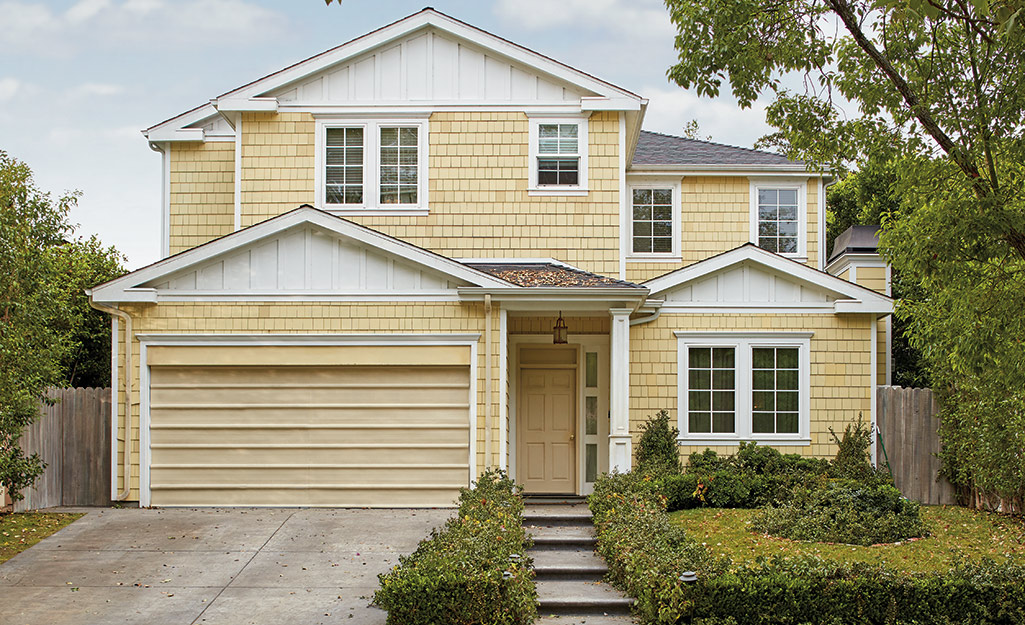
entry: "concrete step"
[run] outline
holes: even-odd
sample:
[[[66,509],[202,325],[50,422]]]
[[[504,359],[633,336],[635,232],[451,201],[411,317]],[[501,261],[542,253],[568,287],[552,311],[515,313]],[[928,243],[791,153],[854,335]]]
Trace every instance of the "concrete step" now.
[[[533,558],[536,580],[575,580],[581,582],[589,582],[600,581],[608,571],[604,561],[593,552],[581,550],[551,550],[532,552],[529,555]]]
[[[593,532],[593,528],[584,526],[525,526],[524,528],[533,540],[535,549],[561,549],[566,548],[571,549],[584,547],[592,550],[596,542]]]
[[[592,526],[592,518],[589,512],[572,511],[561,513],[547,510],[537,511],[529,509],[523,513],[523,521],[525,526],[529,525],[544,526],[577,526],[588,527]]]
[[[540,613],[538,620],[534,621],[534,625],[634,625],[636,622],[632,617],[624,615],[568,615],[546,614]]]
[[[575,505],[586,504],[586,497],[574,495],[525,495],[523,498],[526,506],[537,505]]]
[[[560,581],[537,581],[539,608],[539,614],[544,615],[554,614],[559,615],[628,615],[634,600],[626,596],[605,582]]]

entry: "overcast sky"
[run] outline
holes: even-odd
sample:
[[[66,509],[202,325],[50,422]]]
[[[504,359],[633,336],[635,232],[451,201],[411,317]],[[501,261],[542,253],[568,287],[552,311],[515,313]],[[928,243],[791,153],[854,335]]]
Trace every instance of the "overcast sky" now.
[[[429,0],[343,0],[342,6],[325,6],[323,0],[0,0],[0,149],[29,164],[40,187],[50,192],[78,189],[84,194],[72,217],[82,235],[96,234],[128,255],[130,269],[159,259],[160,157],[149,148],[140,130],[206,102],[219,94],[420,10]],[[674,32],[661,0],[432,0],[436,9],[649,98],[645,129],[678,134],[691,118],[716,141],[749,147],[767,131],[762,105],[743,112],[727,97],[708,101],[668,83],[664,72],[675,60]]]

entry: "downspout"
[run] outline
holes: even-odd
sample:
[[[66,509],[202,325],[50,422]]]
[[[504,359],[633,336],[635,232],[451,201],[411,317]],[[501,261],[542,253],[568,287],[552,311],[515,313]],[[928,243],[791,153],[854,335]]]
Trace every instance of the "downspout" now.
[[[130,315],[116,307],[98,303],[92,300],[91,291],[87,291],[90,306],[95,309],[118,317],[125,321],[125,335],[126,339],[125,358],[125,373],[124,377],[126,410],[125,411],[125,441],[123,449],[123,458],[124,490],[118,493],[115,500],[120,501],[127,500],[130,494],[131,468],[131,441],[132,373],[132,319]]]
[[[491,466],[492,442],[493,437],[491,423],[491,382],[492,352],[492,300],[490,294],[485,294],[484,299],[485,325],[485,380],[484,389],[485,393],[484,410],[485,438],[484,469],[488,470]]]
[[[629,325],[634,326],[651,322],[659,318],[664,300],[659,300],[648,300],[637,309],[639,310],[642,308],[654,308],[654,312],[646,316],[630,320]]]

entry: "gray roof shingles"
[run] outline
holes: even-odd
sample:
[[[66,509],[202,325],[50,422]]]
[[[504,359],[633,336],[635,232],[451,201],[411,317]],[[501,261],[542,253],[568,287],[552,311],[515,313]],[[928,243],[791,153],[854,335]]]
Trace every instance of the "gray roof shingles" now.
[[[783,156],[773,153],[680,137],[642,130],[638,140],[632,164],[634,167],[646,165],[756,165],[760,166],[773,165],[803,165],[798,161],[792,161]]]

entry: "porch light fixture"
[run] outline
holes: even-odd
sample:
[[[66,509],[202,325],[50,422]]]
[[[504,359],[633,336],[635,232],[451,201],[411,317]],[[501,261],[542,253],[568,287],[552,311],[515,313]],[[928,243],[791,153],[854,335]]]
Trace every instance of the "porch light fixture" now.
[[[553,329],[553,344],[566,344],[568,341],[568,328],[560,312],[558,318]]]

